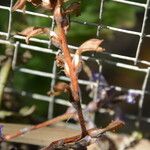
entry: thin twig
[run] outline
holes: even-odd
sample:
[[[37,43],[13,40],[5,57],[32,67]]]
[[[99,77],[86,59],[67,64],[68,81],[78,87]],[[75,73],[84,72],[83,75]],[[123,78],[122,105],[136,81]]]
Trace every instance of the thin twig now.
[[[61,139],[57,141],[52,142],[50,145],[42,149],[43,150],[50,150],[61,149],[61,150],[72,146],[74,147],[75,145],[79,146],[81,145],[86,147],[87,146],[92,143],[94,143],[97,138],[98,138],[104,133],[108,131],[113,131],[123,126],[124,124],[125,123],[119,120],[115,120],[117,121],[114,121],[104,128],[100,129],[96,129],[96,128],[88,130],[88,134],[85,138],[81,138],[81,135],[80,134],[75,136],[73,136],[69,138]],[[82,139],[87,141],[84,142],[85,145],[79,144],[82,143]]]
[[[31,127],[27,128],[23,128],[16,132],[17,133],[7,134],[3,136],[5,137],[3,137],[5,141],[8,141],[12,139],[20,136],[26,133],[28,133],[33,130],[34,130],[48,126],[49,126],[58,122],[72,118],[75,114],[76,116],[76,113],[66,113],[64,114],[59,116],[47,121],[41,123]]]

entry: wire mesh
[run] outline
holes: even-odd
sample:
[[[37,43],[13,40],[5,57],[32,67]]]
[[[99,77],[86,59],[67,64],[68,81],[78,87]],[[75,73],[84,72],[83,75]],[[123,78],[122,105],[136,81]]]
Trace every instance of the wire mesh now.
[[[144,37],[150,38],[150,35],[145,33],[145,29],[146,21],[148,17],[148,11],[150,8],[150,0],[147,0],[145,4],[143,3],[134,2],[126,0],[111,0],[115,3],[121,3],[125,5],[129,5],[137,7],[140,7],[144,9],[144,15],[143,20],[142,27],[140,32],[123,29],[102,24],[101,21],[103,17],[104,6],[107,1],[101,0],[99,8],[99,19],[100,24],[84,21],[86,20],[70,20],[72,22],[83,25],[96,27],[97,29],[95,36],[99,36],[100,33],[103,28],[106,28],[112,31],[123,33],[129,35],[133,35],[139,37],[138,43],[135,55],[134,57],[125,56],[125,55],[116,54],[109,52],[103,52],[104,55],[109,56],[110,59],[106,59],[102,57],[91,57],[98,62],[103,60],[103,64],[109,64],[114,66],[117,68],[123,68],[137,72],[141,72],[145,74],[145,75],[141,89],[131,89],[140,94],[140,99],[138,105],[138,116],[131,115],[127,115],[128,118],[132,120],[137,120],[137,124],[140,124],[142,120],[150,124],[150,118],[144,117],[142,113],[143,109],[143,103],[145,98],[145,94],[149,95],[150,92],[146,90],[148,82],[150,70],[150,61],[142,60],[138,58],[141,52],[141,48],[143,41]],[[0,44],[5,45],[10,45],[14,47],[14,51],[12,65],[13,70],[21,72],[25,74],[31,74],[35,76],[39,76],[48,78],[52,78],[50,88],[52,89],[56,81],[56,76],[57,70],[56,63],[53,63],[53,67],[52,72],[47,72],[20,67],[16,67],[17,56],[20,48],[27,49],[37,52],[46,53],[51,55],[55,55],[58,53],[51,48],[51,43],[49,40],[45,40],[37,38],[31,38],[30,41],[42,44],[47,44],[47,48],[41,47],[43,46],[28,45],[18,41],[26,38],[19,35],[12,35],[12,23],[13,17],[12,6],[14,2],[13,0],[10,1],[10,6],[6,6],[0,5],[0,10],[5,10],[9,12],[8,25],[7,32],[1,31],[0,32]],[[30,93],[22,89],[21,91],[9,88],[5,88],[5,91],[11,91],[19,93],[22,96],[27,96],[31,97],[36,100],[46,101],[49,102],[48,114],[48,118],[53,118],[54,105],[55,103],[61,105],[70,106],[70,103],[62,99],[59,99],[54,97],[50,97],[36,93]],[[42,18],[46,18],[52,20],[52,24],[50,28],[54,28],[54,22],[53,17],[45,14],[28,11],[17,10],[17,13],[23,13],[27,15],[37,16]],[[96,87],[99,85],[95,82],[79,79],[79,85],[88,85],[90,84]],[[69,81],[68,77],[62,76],[57,75],[57,79],[65,81]],[[115,86],[116,90],[120,91],[123,90],[128,90],[132,88],[129,89],[119,86]],[[101,113],[109,113],[106,109],[103,108],[98,111]],[[141,64],[146,65],[145,69],[137,66],[137,64]],[[76,50],[78,47],[71,45],[67,45],[72,49]],[[11,39],[12,37],[17,40],[14,43]],[[117,58],[118,61],[114,61],[110,58]],[[86,60],[90,57],[84,56],[83,59]],[[121,63],[122,59],[126,61],[126,63]],[[131,63],[135,63],[132,66]],[[2,39],[1,37],[6,37]],[[85,107],[85,105],[82,106]]]

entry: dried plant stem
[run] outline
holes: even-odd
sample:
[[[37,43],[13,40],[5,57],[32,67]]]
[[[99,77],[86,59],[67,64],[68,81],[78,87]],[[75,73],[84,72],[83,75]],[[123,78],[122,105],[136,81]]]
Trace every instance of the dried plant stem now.
[[[77,102],[76,106],[77,106],[76,110],[77,110],[79,120],[80,126],[81,124],[82,133],[81,137],[86,137],[84,136],[88,135],[88,132],[87,132],[85,123],[82,111],[81,103],[79,102]],[[75,101],[75,103],[76,103],[76,102]]]
[[[85,123],[83,116],[82,110],[79,97],[79,93],[78,88],[79,90],[78,80],[77,76],[75,72],[75,69],[73,68],[72,61],[68,46],[66,40],[66,38],[65,33],[63,28],[58,24],[59,30],[61,32],[59,32],[61,36],[60,36],[62,44],[62,49],[64,53],[65,60],[67,64],[69,69],[71,82],[72,92],[73,97],[74,101],[75,102],[73,102],[76,109],[78,113],[79,121],[81,126],[82,132],[82,137],[86,136],[87,134]]]
[[[4,136],[4,140],[7,141],[20,136],[33,130],[34,130],[48,126],[64,120],[70,119],[71,118],[75,115],[77,114],[75,113],[66,113],[64,114],[59,116],[47,121],[41,123],[36,125],[29,128],[25,128],[21,129],[15,133],[11,134],[8,134]]]
[[[90,137],[90,142],[88,137],[87,141],[85,141],[85,145],[83,146],[87,146],[91,143],[95,142],[96,139],[102,135],[104,133],[108,131],[112,131],[117,129],[123,126],[124,124],[125,123],[119,120],[115,120],[117,121],[114,121],[104,128],[100,129],[90,129],[87,131],[89,136]],[[52,142],[50,145],[42,149],[43,150],[50,150],[61,149],[61,150],[65,148],[66,147],[71,147],[71,145],[80,145],[78,146],[82,145],[78,143],[80,143],[82,138],[81,139],[81,135],[75,135],[77,136],[73,136],[69,138],[61,139],[57,141]],[[91,140],[91,139],[95,139],[95,140],[93,140]]]
[[[79,88],[77,74],[76,76],[75,70],[72,64],[72,61],[68,46],[66,40],[66,38],[64,30],[61,26],[60,27],[58,23],[59,31],[61,32],[59,32],[61,36],[60,36],[62,44],[62,49],[64,53],[65,60],[68,66],[70,74],[71,84],[72,89],[72,93],[74,100],[74,102],[73,102],[76,109],[78,113],[79,120],[81,127],[82,131],[82,135],[83,137],[87,135],[86,127],[85,126],[85,122],[83,116],[82,110],[79,97]]]
[[[78,113],[79,120],[81,127],[82,133],[82,137],[86,136],[88,134],[86,130],[85,122],[83,116],[81,105],[80,103],[79,92],[78,78],[74,67],[72,63],[72,59],[70,53],[67,42],[67,37],[66,39],[65,31],[63,27],[63,16],[61,10],[62,1],[61,0],[57,0],[57,4],[54,11],[54,16],[58,30],[59,37],[61,41],[61,44],[62,50],[64,54],[65,62],[69,71],[69,76],[71,80],[71,89],[73,98],[73,102],[76,109]]]
[[[71,82],[72,93],[75,101],[79,101],[79,96],[78,92],[79,94],[78,82],[78,78],[75,72],[75,69],[72,63],[72,59],[70,53],[67,42],[67,40],[66,36],[65,31],[62,24],[63,18],[63,16],[61,12],[61,1],[59,0],[57,0],[58,3],[54,11],[54,14],[57,27],[60,40],[61,40],[61,47],[64,54],[65,61],[67,66],[68,66]]]
[[[75,101],[79,101],[79,93],[78,95],[79,91],[78,84],[78,79],[76,74],[75,69],[72,63],[72,60],[69,50],[67,43],[67,41],[64,29],[62,28],[60,24],[57,24],[57,25],[59,32],[60,35],[59,36],[61,40],[62,44],[62,46],[61,44],[64,55],[65,60],[68,67],[71,81],[72,93]]]

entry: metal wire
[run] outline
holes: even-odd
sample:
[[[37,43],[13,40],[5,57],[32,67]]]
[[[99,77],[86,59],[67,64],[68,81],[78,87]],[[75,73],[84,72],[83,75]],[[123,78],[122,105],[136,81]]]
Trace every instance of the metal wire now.
[[[101,61],[105,64],[113,65],[117,68],[122,68],[138,72],[144,73],[145,75],[141,89],[131,89],[140,94],[140,98],[138,108],[139,112],[138,116],[127,115],[128,118],[132,120],[137,120],[137,124],[140,125],[141,121],[146,121],[144,122],[150,123],[150,118],[145,118],[142,113],[144,99],[146,94],[150,95],[150,91],[146,90],[150,69],[149,70],[150,61],[142,60],[139,59],[139,55],[141,52],[141,48],[143,41],[144,37],[150,38],[150,35],[145,33],[145,29],[148,12],[150,8],[150,0],[147,0],[146,4],[142,3],[134,2],[126,0],[111,0],[112,2],[117,3],[122,3],[122,4],[136,7],[140,7],[144,9],[144,15],[143,20],[142,27],[140,32],[123,29],[107,25],[103,25],[101,21],[102,21],[105,3],[108,2],[104,0],[101,0],[100,3],[99,13],[99,17],[100,23],[94,23],[83,20],[71,20],[72,22],[83,25],[88,26],[92,26],[97,28],[96,36],[98,36],[100,31],[106,28],[112,31],[123,33],[129,35],[133,35],[139,37],[139,41],[137,47],[136,54],[135,52],[135,57],[131,57],[118,54],[114,54],[109,52],[104,52],[103,55],[109,56],[110,59],[100,57],[96,58],[92,57],[94,59],[98,62]],[[32,38],[29,40],[38,43],[47,45],[48,48],[43,48],[42,46],[28,45],[18,41],[14,42],[10,39],[12,38],[16,40],[25,39],[25,37],[15,34],[14,36],[12,33],[12,23],[13,17],[12,12],[13,0],[10,0],[10,7],[0,5],[0,10],[5,10],[9,12],[8,23],[8,27],[7,32],[0,31],[0,45],[10,45],[14,47],[14,54],[12,63],[12,67],[14,71],[18,71],[27,74],[44,77],[53,79],[51,81],[50,89],[52,89],[57,79],[65,81],[70,81],[68,77],[62,76],[56,76],[57,69],[56,68],[56,64],[54,61],[52,72],[46,72],[20,67],[18,68],[16,65],[17,56],[19,48],[28,49],[37,52],[46,53],[51,55],[55,55],[58,53],[51,48],[51,43],[49,40],[45,40],[37,38]],[[49,97],[45,95],[41,95],[37,93],[32,93],[22,90],[23,91],[18,91],[14,89],[9,88],[5,88],[6,93],[11,91],[16,92],[22,96],[27,96],[32,98],[36,100],[40,100],[49,102],[48,114],[48,118],[52,118],[54,111],[54,103],[61,105],[70,106],[70,103],[62,99],[58,99],[54,97]],[[37,16],[43,18],[49,19],[52,23],[50,28],[54,30],[54,23],[53,16],[48,15],[25,10],[26,11],[18,10],[17,9],[17,13],[23,13],[27,15]],[[95,82],[79,79],[79,85],[88,85],[90,84],[95,86],[96,91],[99,83]],[[119,91],[127,91],[132,88],[127,89],[123,87],[113,86]],[[100,109],[99,112],[102,113],[106,113],[113,114],[104,109]],[[147,67],[143,68],[138,67],[136,63],[147,65]],[[75,50],[79,47],[72,45],[68,45],[71,49]],[[113,61],[112,62],[112,58],[117,58],[117,62]],[[86,60],[90,58],[85,56],[82,59]],[[126,59],[126,63],[119,62]],[[130,64],[132,61],[135,65]],[[94,95],[96,96],[97,91]],[[85,105],[82,106],[85,107]]]
[[[10,35],[12,24],[12,12],[13,0],[11,0],[10,3],[9,16],[8,30],[7,35],[7,41],[10,37]]]
[[[139,58],[140,51],[144,36],[145,32],[144,34],[145,29],[146,21],[148,17],[147,14],[148,16],[148,9],[150,4],[150,0],[147,0],[145,8],[145,11],[143,21],[141,32],[141,33],[138,45],[136,53],[136,54],[135,58],[136,56],[135,63],[136,64],[137,64],[138,56]]]

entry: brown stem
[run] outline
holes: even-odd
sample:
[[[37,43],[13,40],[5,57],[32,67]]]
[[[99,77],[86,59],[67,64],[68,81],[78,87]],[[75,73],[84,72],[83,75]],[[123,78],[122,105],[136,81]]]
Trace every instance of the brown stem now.
[[[76,109],[79,121],[81,127],[82,133],[81,137],[86,137],[84,136],[88,135],[88,131],[87,133],[85,122],[84,119],[81,105],[80,101],[75,101],[73,95],[72,97],[72,93],[70,87],[66,87],[66,91],[67,90],[69,95],[69,99],[75,109]]]
[[[58,30],[58,33],[61,40],[61,44],[62,50],[63,51],[65,60],[67,65],[69,69],[69,72],[71,81],[72,93],[75,101],[79,101],[79,96],[78,92],[79,94],[78,84],[78,80],[77,76],[75,72],[75,69],[72,63],[72,60],[68,46],[66,37],[65,32],[63,28],[63,24],[62,26],[63,20],[63,16],[61,12],[61,4],[60,0],[57,0],[58,3],[56,7],[55,8],[54,12],[54,16]]]
[[[78,102],[76,102],[73,104],[77,111],[78,116],[80,125],[82,130],[82,135],[81,136],[82,138],[86,136],[87,134],[88,136],[88,132],[87,132],[85,123],[82,111],[82,109],[80,101]]]
[[[6,140],[7,141],[22,135],[31,131],[34,130],[48,126],[56,123],[70,118],[74,116],[75,115],[77,114],[75,113],[66,113],[64,114],[59,116],[47,121],[41,123],[36,125],[29,128],[24,128],[20,130],[15,133],[11,134],[8,134],[4,136],[4,140]]]
[[[62,43],[62,48],[64,53],[64,57],[69,69],[70,76],[71,82],[72,91],[73,95],[75,101],[79,101],[79,96],[78,92],[79,94],[78,84],[78,80],[77,76],[75,72],[74,66],[72,64],[72,60],[69,50],[68,46],[66,41],[67,41],[64,30],[61,26],[59,29],[60,33],[60,35]]]
[[[69,72],[69,76],[71,80],[71,91],[73,98],[73,103],[76,109],[78,114],[79,120],[81,127],[82,133],[82,137],[86,136],[88,134],[86,130],[85,123],[83,116],[81,105],[80,103],[79,92],[78,78],[74,67],[72,63],[72,59],[70,53],[67,42],[67,37],[66,39],[65,31],[63,27],[63,16],[61,10],[62,12],[61,8],[61,4],[62,6],[61,0],[57,0],[57,4],[54,11],[54,16],[58,30],[58,33],[61,40],[61,44],[62,50],[63,51],[66,64],[68,66]]]
[[[65,144],[79,141],[81,139],[81,135],[77,135],[75,136],[63,139],[58,140],[53,142],[48,146],[44,148],[40,149],[43,150],[55,150],[56,149],[61,145]]]
[[[114,121],[111,123],[106,127],[101,129],[97,129],[95,128],[87,130],[88,134],[91,138],[95,139],[95,140],[91,140],[91,144],[93,142],[96,142],[94,141],[98,138],[104,133],[108,131],[112,131],[117,129],[123,126],[124,124],[125,123],[119,120],[115,120],[117,121]],[[43,150],[49,150],[62,149],[66,146],[72,143],[76,144],[81,142],[79,141],[83,138],[80,137],[83,136],[79,134],[79,135],[74,136],[67,138],[58,140],[53,142],[48,146],[42,149]],[[88,140],[87,142],[89,143],[85,143],[87,147],[90,143]]]

